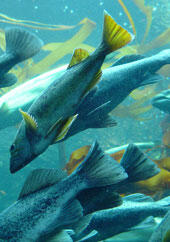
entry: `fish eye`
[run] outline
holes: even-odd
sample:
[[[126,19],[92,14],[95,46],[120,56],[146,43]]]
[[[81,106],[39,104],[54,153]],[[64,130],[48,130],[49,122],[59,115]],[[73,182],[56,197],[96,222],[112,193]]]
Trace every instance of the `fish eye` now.
[[[15,144],[12,144],[10,148],[10,150],[11,152],[15,150]]]

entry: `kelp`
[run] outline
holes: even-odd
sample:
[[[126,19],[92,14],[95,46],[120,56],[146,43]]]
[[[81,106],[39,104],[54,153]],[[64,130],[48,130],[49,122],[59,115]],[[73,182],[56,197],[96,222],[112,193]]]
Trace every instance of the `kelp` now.
[[[146,18],[146,27],[143,36],[141,40],[136,41],[135,45],[128,46],[123,48],[123,49],[118,50],[116,56],[115,54],[115,58],[119,58],[125,55],[130,54],[144,54],[151,50],[159,48],[165,45],[170,43],[170,32],[169,27],[162,33],[154,39],[149,42],[146,43],[146,40],[149,34],[152,22],[152,17],[153,7],[148,5],[146,5],[144,0],[133,0],[134,3],[139,10],[143,13]],[[118,0],[121,5],[123,8],[132,26],[133,30],[134,33],[134,31],[136,32],[136,36],[138,36],[138,31],[141,31],[141,29],[139,30],[136,28],[132,17],[130,13],[126,7],[125,6],[122,0],[120,1]],[[160,73],[163,74],[165,73],[166,77],[170,75],[170,65],[166,65],[169,67],[165,67],[161,68]]]
[[[22,20],[13,18],[1,13],[0,14],[0,22],[5,23],[16,25],[17,25],[34,29],[45,30],[55,31],[62,30],[66,30],[75,28],[78,25],[67,26],[69,25],[61,25],[47,24],[34,21],[28,20]]]
[[[94,29],[96,25],[96,24],[87,18],[86,18],[76,25],[75,26],[75,27],[80,26],[80,28],[76,34],[70,39],[64,42],[60,43],[51,43],[44,46],[43,45],[43,50],[47,51],[47,50],[51,52],[48,54],[42,59],[38,62],[36,64],[32,58],[26,61],[22,64],[22,67],[18,65],[10,71],[12,73],[16,75],[18,79],[18,81],[14,86],[7,88],[1,89],[0,92],[1,96],[4,92],[6,92],[14,88],[20,84],[33,77],[36,75],[41,74],[49,70],[52,65],[53,65],[59,60],[68,54],[71,54],[75,48],[80,46],[91,33]],[[0,47],[3,49],[5,48],[4,44],[4,40],[0,43]],[[5,39],[3,31],[2,30],[0,37],[0,38]]]
[[[64,169],[65,170],[66,170],[68,175],[70,175],[78,166],[83,160],[86,156],[90,148],[90,146],[88,145],[86,146],[84,146],[72,152],[71,157],[70,155],[69,161],[66,165]]]
[[[147,23],[144,35],[142,40],[141,42],[142,46],[145,41],[149,33],[151,27],[152,19],[152,12],[153,8],[150,6],[146,6],[145,4],[145,0],[133,0],[133,1],[138,8],[143,12],[146,17]]]

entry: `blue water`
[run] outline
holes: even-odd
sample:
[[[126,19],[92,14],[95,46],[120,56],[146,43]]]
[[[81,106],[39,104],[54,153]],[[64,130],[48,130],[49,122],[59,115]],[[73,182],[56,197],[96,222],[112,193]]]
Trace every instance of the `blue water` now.
[[[91,20],[98,24],[89,37],[86,39],[85,43],[95,47],[99,44],[101,37],[103,18],[103,10],[105,9],[113,16],[116,21],[130,31],[133,31],[128,19],[118,1],[108,0],[81,0],[83,1],[74,0],[12,0],[1,1],[0,12],[12,18],[24,20],[29,20],[48,24],[65,25],[75,25],[83,19],[87,17]],[[105,150],[122,145],[135,142],[148,142],[150,141],[158,143],[162,142],[162,129],[160,123],[165,119],[165,114],[159,110],[152,107],[149,111],[144,114],[144,120],[138,120],[130,117],[115,117],[118,124],[116,127],[105,129],[90,129],[82,132],[70,138],[65,142],[65,146],[67,159],[74,150],[82,146],[91,144],[97,139],[103,149]],[[17,126],[9,127],[0,130],[0,212],[16,201],[18,195],[26,177],[32,169],[39,168],[58,168],[58,152],[57,145],[52,146],[33,162],[22,170],[12,176],[9,171],[9,148],[17,130]],[[161,9],[165,8],[164,3],[168,6],[168,1],[160,0],[158,4],[150,0],[146,3],[154,7],[153,14],[153,21],[147,38],[146,43],[155,38],[167,28],[167,22],[166,15],[159,20],[162,13]],[[63,42],[71,38],[77,32],[78,28],[60,31],[54,31],[34,29],[28,29],[35,33],[43,40],[45,44],[52,42]],[[136,6],[132,0],[124,0],[124,3],[127,7],[134,21],[137,32],[136,39],[133,44],[140,43],[146,26],[146,19],[144,15]],[[144,55],[152,55],[166,48],[170,48],[170,42],[165,45],[149,51]],[[157,89],[161,91],[168,87],[168,82],[166,78],[161,83],[157,85]],[[67,55],[59,62],[64,64],[69,62],[71,55]],[[128,106],[133,101],[129,96],[122,104]],[[0,22],[1,30],[12,25]],[[136,232],[130,236],[132,242],[140,234]],[[160,156],[160,150],[156,150],[155,154]],[[37,62],[41,58],[41,54],[36,58]],[[149,101],[144,105],[151,105]],[[141,238],[134,241],[143,241]],[[57,67],[57,62],[55,66]]]

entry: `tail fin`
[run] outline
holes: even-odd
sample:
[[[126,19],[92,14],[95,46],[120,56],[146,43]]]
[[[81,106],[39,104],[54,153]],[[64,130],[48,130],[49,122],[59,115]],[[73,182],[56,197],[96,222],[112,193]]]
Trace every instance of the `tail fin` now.
[[[39,52],[43,44],[42,40],[32,33],[29,32],[23,29],[16,27],[14,28],[9,28],[5,29],[6,47],[6,52],[8,53],[12,53],[18,61],[16,62],[18,63],[27,59],[33,56]]]
[[[121,165],[125,170],[128,175],[128,182],[135,182],[147,179],[159,173],[160,170],[154,162],[147,158],[144,154],[137,146],[133,144],[129,144],[128,148],[126,150],[120,163]]]
[[[12,73],[6,73],[0,77],[0,88],[8,87],[14,85],[17,81],[17,77]]]
[[[115,184],[127,178],[127,175],[122,167],[108,155],[104,154],[104,153],[97,142],[95,142],[92,146],[84,161],[80,164],[74,172],[73,174],[75,173],[83,179],[87,185],[87,188],[98,187],[108,185]]]
[[[124,46],[133,40],[133,35],[126,30],[115,22],[111,16],[105,11],[104,12],[104,18],[103,37],[103,42],[104,48],[108,54]]]

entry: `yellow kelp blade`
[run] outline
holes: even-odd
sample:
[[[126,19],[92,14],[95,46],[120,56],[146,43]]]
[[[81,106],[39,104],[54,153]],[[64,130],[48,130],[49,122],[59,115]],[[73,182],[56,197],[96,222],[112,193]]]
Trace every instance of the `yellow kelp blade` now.
[[[153,49],[159,48],[167,44],[170,44],[170,28],[169,28],[166,30],[156,38],[148,43],[148,44],[143,45],[142,48],[142,52],[140,53],[144,53],[149,51]]]
[[[163,144],[168,148],[170,148],[170,128],[168,129],[167,130],[164,135],[163,138]]]
[[[154,195],[158,192],[162,192],[170,187],[170,172],[164,169],[161,169],[159,174],[155,175],[155,176],[144,181],[136,182],[135,184],[135,188],[136,192],[140,192],[145,194],[148,195]]]
[[[134,45],[131,46],[129,46],[119,49],[116,53],[114,57],[116,59],[118,59],[126,55],[134,54],[138,54],[138,48],[137,50],[138,46]]]
[[[85,146],[84,146],[78,149],[73,152],[72,153],[69,159],[69,161],[66,165],[64,169],[65,170],[66,170],[68,175],[70,175],[77,167],[83,160],[86,156],[91,146],[87,146],[89,145]]]
[[[122,0],[118,0],[119,4],[121,5],[129,20],[129,21],[131,24],[133,31],[134,35],[136,35],[136,31],[135,26],[133,19],[130,14],[128,10]]]
[[[3,30],[1,28],[0,30],[0,48],[4,51],[6,46],[5,39],[5,35]]]
[[[34,21],[26,20],[22,20],[13,18],[1,13],[0,14],[0,22],[5,23],[16,25],[18,25],[35,29],[48,30],[52,31],[63,30],[71,29],[76,27],[77,25],[70,26],[64,25],[59,25],[47,24]]]
[[[151,26],[152,20],[152,12],[153,8],[150,6],[146,6],[145,4],[145,0],[133,0],[133,1],[136,5],[145,15],[147,20],[147,24],[144,36],[142,41],[142,45],[145,42],[146,38],[147,37]]]
[[[157,72],[160,74],[166,77],[169,77],[170,75],[170,64],[164,66]]]
[[[156,85],[156,84],[151,86],[147,86],[143,89],[136,89],[130,93],[130,97],[134,99],[135,100],[141,100],[142,102],[143,103],[151,98],[157,94],[157,91],[155,91]]]
[[[110,113],[111,115],[116,116],[122,118],[130,118],[140,121],[144,121],[152,119],[152,117],[142,117],[138,116],[140,115],[147,112],[148,111],[153,107],[150,105],[145,107],[141,107],[141,104],[137,104],[135,103],[133,107],[133,104],[127,107],[128,106],[121,105],[121,104],[112,111]]]
[[[81,27],[80,29],[72,38],[65,42],[61,43],[53,43],[47,44],[47,49],[45,48],[46,46],[42,47],[47,51],[49,47],[52,52],[50,53],[44,58],[37,63],[34,62],[32,58],[22,63],[22,68],[18,65],[10,71],[18,77],[18,82],[14,85],[12,87],[6,88],[0,90],[0,93],[9,91],[25,81],[35,76],[36,75],[41,74],[49,70],[52,65],[57,64],[55,63],[66,55],[72,53],[75,48],[79,47],[82,43],[91,33],[95,27],[96,24],[90,20],[86,18],[85,19],[81,21],[78,25],[82,26]],[[89,48],[93,49],[93,46]]]
[[[95,27],[95,23],[90,20],[86,18],[87,19],[85,19],[79,23],[82,27],[80,29],[72,38],[65,42],[57,46],[57,48],[55,49],[42,60],[35,64],[31,67],[31,72],[33,76],[40,73],[45,72],[50,69],[49,68],[49,67],[56,63],[59,60],[71,52],[81,44],[91,33]]]

